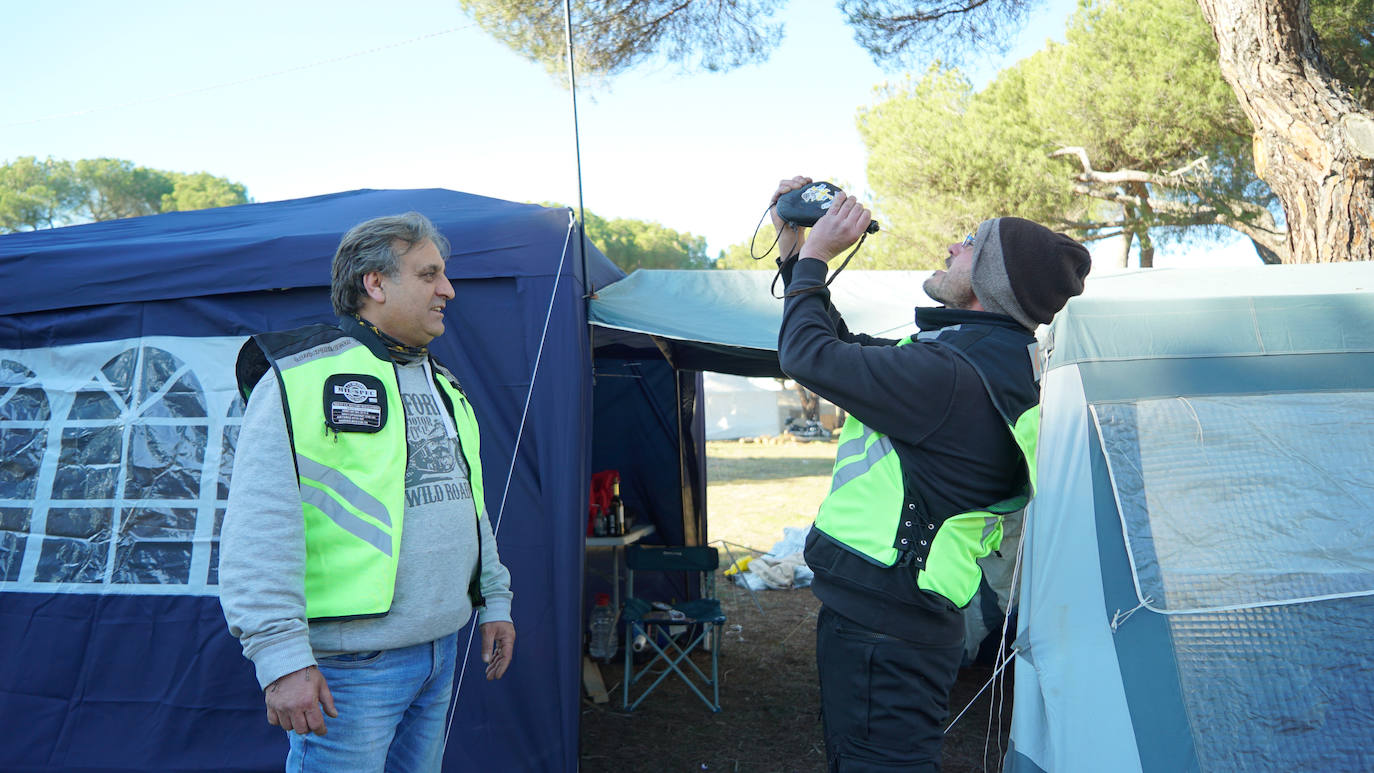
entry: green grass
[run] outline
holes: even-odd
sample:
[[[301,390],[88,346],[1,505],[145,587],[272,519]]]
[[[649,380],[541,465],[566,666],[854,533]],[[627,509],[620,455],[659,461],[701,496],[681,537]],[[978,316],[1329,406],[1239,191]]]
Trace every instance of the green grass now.
[[[708,470],[707,529],[710,541],[722,540],[766,552],[783,536],[783,527],[805,527],[812,522],[819,504],[828,490],[836,446],[829,442],[799,442],[783,440],[777,443],[742,443],[735,441],[715,441],[707,443]]]

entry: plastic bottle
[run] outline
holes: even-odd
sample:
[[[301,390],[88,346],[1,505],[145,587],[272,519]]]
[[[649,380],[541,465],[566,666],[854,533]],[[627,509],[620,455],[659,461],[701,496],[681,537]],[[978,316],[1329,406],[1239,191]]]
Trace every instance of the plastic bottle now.
[[[609,661],[614,657],[616,650],[615,627],[616,615],[610,604],[610,596],[605,593],[598,593],[595,599],[595,605],[591,611],[589,618],[590,639],[588,652],[591,657],[604,661]]]

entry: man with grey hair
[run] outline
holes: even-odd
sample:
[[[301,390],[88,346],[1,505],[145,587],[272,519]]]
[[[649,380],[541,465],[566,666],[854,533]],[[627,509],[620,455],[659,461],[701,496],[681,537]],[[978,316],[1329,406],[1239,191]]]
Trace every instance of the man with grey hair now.
[[[267,721],[288,731],[288,771],[436,771],[441,765],[461,630],[476,609],[487,679],[500,679],[512,662],[514,641],[509,574],[501,563],[486,512],[476,415],[456,378],[428,354],[427,343],[444,333],[444,309],[455,293],[444,271],[448,242],[428,219],[414,212],[365,221],[344,234],[333,261],[331,298],[339,323],[254,335],[239,352],[237,382],[246,402],[220,547],[220,599],[231,633],[238,637],[264,691]]]
[[[937,771],[949,696],[962,659],[964,627],[960,610],[974,598],[982,576],[977,560],[1000,547],[1003,517],[1022,509],[1033,495],[1039,395],[1032,333],[1082,290],[1090,265],[1088,251],[1073,239],[1026,220],[1009,217],[986,220],[966,240],[949,246],[946,267],[927,278],[923,290],[944,307],[915,309],[919,335],[899,341],[849,332],[825,287],[828,261],[842,254],[867,230],[870,212],[840,192],[808,236],[775,218],[787,291],[778,347],[782,371],[847,411],[830,488],[806,542],[805,561],[815,573],[812,589],[822,603],[817,626],[817,657],[826,748],[831,772]],[[813,183],[808,177],[782,180],[771,199]]]

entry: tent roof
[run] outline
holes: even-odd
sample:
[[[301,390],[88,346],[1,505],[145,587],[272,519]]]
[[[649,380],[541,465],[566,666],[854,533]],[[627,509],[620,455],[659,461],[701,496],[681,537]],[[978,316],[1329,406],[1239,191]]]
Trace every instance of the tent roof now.
[[[769,294],[774,272],[741,270],[637,270],[624,279],[599,290],[590,305],[590,322],[602,328],[630,334],[622,336],[597,334],[598,345],[608,341],[653,350],[645,336],[661,340],[681,367],[749,375],[782,375],[777,371],[776,348],[783,303]],[[930,272],[845,270],[829,290],[851,330],[885,337],[900,338],[915,332],[913,306],[935,304],[921,292],[921,284]]]
[[[276,289],[328,286],[329,266],[342,233],[367,218],[415,210],[427,216],[453,241],[448,273],[455,278],[527,275],[553,270],[548,260],[521,266],[512,260],[528,260],[526,249],[563,250],[569,212],[440,189],[419,190],[361,190],[300,199],[149,216],[0,236],[0,286],[27,290],[8,293],[0,302],[0,314],[14,314],[71,307],[196,297]],[[592,286],[608,284],[623,274],[593,248],[587,257]]]
[[[1090,279],[1084,295],[1073,299],[1057,317],[1050,330],[1053,346],[1049,368],[1081,362],[1166,358],[1328,353],[1374,350],[1374,263],[1357,263],[1190,269],[1155,269]]]

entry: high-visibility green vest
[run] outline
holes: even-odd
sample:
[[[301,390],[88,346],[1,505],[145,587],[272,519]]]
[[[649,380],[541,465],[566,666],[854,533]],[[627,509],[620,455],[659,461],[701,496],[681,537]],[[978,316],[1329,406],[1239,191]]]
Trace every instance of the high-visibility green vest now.
[[[276,371],[282,388],[283,405],[301,493],[306,551],[305,582],[306,615],[309,620],[333,620],[385,616],[393,600],[405,512],[405,481],[408,451],[405,422],[395,365],[388,355],[334,327],[318,325],[291,331],[256,335],[239,352],[238,380],[245,399],[268,366]],[[485,513],[478,426],[471,406],[452,374],[431,361],[438,390],[454,423],[468,470],[478,519]]]
[[[901,562],[917,567],[918,587],[941,594],[960,607],[967,605],[977,591],[982,572],[976,562],[1001,545],[1003,516],[1024,508],[1033,495],[1039,418],[1038,391],[1033,373],[1033,338],[1026,334],[991,326],[962,325],[940,331],[936,337],[974,367],[1012,435],[1027,466],[1027,487],[1017,495],[977,510],[956,514],[942,519],[928,515],[918,492],[906,492],[900,460],[889,438],[865,425],[850,413],[839,436],[831,489],[819,510],[814,527],[873,564],[889,567]],[[911,343],[907,337],[898,346]]]

